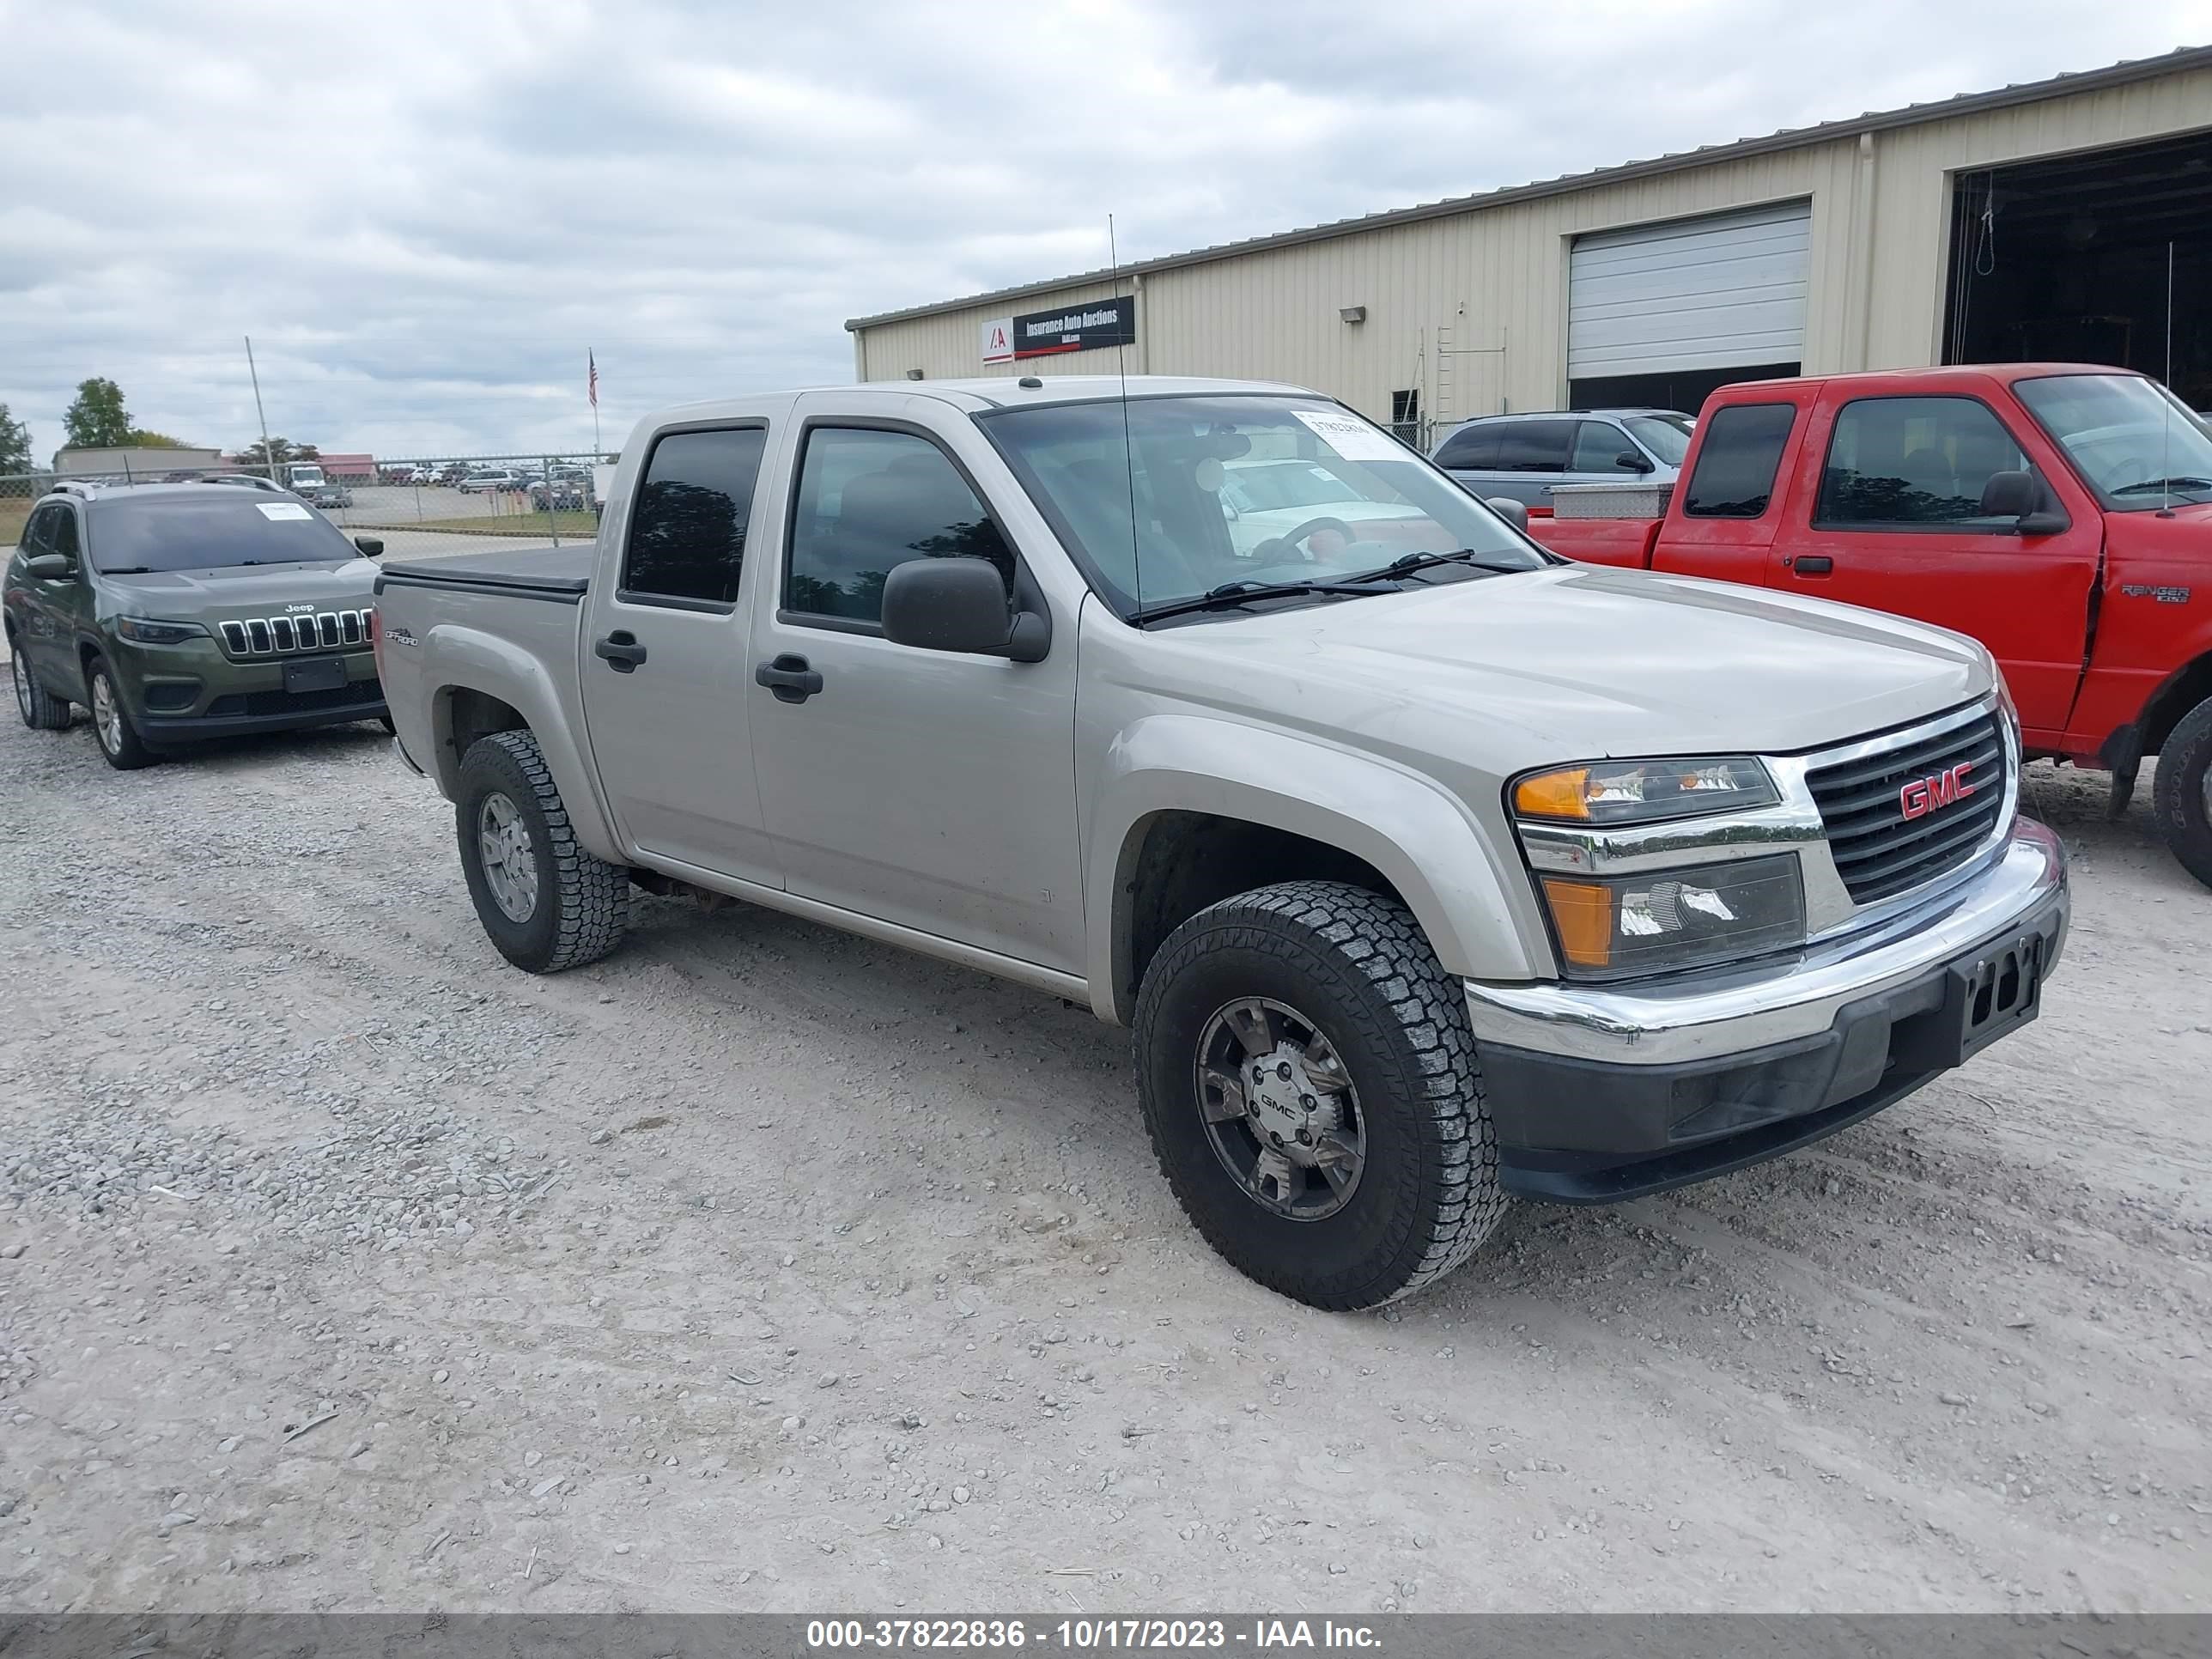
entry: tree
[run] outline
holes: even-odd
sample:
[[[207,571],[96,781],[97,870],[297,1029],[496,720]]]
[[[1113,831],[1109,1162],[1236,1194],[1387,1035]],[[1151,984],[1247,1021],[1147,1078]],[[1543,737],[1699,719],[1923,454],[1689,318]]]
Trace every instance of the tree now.
[[[0,404],[0,475],[25,473],[33,470],[30,434],[27,424],[14,419],[6,404]]]
[[[134,428],[126,434],[126,443],[129,447],[151,448],[184,448],[188,447],[180,441],[166,434],[139,428]]]
[[[76,397],[64,414],[65,443],[68,447],[120,447],[128,446],[131,428],[122,391],[115,382],[103,377],[91,377],[79,383]]]
[[[236,458],[239,464],[250,468],[267,469],[270,465],[281,465],[295,461],[312,461],[319,459],[319,447],[312,444],[295,445],[282,436],[273,436],[267,440],[266,451],[259,440],[240,448]]]

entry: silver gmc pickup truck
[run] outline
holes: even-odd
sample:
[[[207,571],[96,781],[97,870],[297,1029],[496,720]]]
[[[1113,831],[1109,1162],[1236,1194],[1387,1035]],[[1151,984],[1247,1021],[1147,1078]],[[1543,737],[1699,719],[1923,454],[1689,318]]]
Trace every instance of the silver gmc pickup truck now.
[[[1476,1249],[1514,1194],[1581,1204],[1650,1194],[1786,1152],[1880,1110],[2033,1018],[2067,927],[2064,861],[2051,832],[2017,815],[2021,735],[2001,678],[1981,646],[1936,628],[1767,592],[1563,562],[1362,416],[1297,388],[1186,379],[1065,378],[854,386],[687,405],[641,422],[624,447],[595,548],[385,565],[375,641],[401,755],[453,802],[467,890],[492,944],[519,968],[550,973],[605,956],[622,938],[632,890],[733,896],[1007,977],[1133,1027],[1141,1106],[1163,1170],[1196,1229],[1254,1279],[1319,1308],[1367,1308],[1429,1284]]]

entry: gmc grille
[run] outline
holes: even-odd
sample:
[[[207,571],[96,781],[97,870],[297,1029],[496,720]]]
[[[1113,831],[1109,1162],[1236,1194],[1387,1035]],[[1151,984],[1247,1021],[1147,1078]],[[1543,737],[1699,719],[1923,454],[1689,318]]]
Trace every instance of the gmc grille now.
[[[1876,754],[1808,771],[1807,782],[1820,809],[1836,868],[1853,902],[1865,906],[1939,878],[1970,858],[1996,831],[2008,792],[2008,754],[1998,715],[1993,710],[1968,724]],[[1962,764],[1971,765],[1972,793],[1942,803],[1938,791],[1919,816],[1906,817],[1905,790],[1943,776]]]
[[[368,611],[346,611],[228,621],[219,624],[223,642],[231,657],[244,658],[360,647],[370,641]]]

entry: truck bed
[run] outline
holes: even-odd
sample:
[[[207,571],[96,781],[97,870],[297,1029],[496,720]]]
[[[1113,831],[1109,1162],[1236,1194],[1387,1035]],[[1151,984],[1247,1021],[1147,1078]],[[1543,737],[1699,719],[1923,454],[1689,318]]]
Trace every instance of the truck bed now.
[[[596,554],[594,543],[583,542],[572,544],[505,548],[412,562],[384,563],[375,586],[378,592],[394,586],[485,592],[574,604],[586,593]]]

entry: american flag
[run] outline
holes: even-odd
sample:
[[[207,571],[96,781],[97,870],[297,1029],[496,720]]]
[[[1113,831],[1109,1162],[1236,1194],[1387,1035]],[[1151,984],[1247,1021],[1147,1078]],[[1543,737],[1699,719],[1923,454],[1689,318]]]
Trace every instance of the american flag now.
[[[598,378],[594,355],[587,349],[588,382],[588,395],[591,406],[596,409],[598,404]]]

